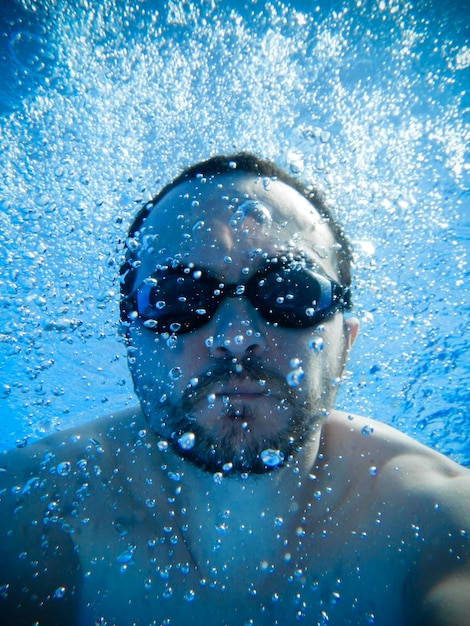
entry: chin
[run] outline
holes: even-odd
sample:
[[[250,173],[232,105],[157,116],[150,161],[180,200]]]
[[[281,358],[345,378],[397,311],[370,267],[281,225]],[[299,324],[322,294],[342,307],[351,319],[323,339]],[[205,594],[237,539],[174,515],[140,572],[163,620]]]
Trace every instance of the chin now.
[[[287,400],[276,398],[272,396],[260,396],[259,400],[247,402],[239,401],[225,404],[218,398],[210,409],[205,398],[195,403],[185,402],[172,403],[168,400],[158,404],[148,401],[141,403],[150,427],[169,444],[175,453],[203,471],[230,476],[245,474],[265,474],[276,470],[284,465],[288,459],[296,456],[297,451],[311,436],[322,420],[319,412],[313,411],[307,403],[296,406],[291,397]],[[273,466],[262,461],[262,452],[267,450],[279,451],[283,460]],[[185,434],[191,434],[191,445],[187,447],[181,444]]]

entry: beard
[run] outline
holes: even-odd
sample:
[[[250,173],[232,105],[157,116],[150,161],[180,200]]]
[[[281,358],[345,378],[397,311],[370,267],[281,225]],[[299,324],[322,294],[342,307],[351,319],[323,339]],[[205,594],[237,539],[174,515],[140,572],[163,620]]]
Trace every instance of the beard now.
[[[239,360],[222,359],[200,376],[194,386],[189,385],[178,400],[169,398],[157,403],[148,392],[141,398],[143,410],[149,424],[155,432],[167,438],[169,444],[177,455],[187,459],[200,469],[213,473],[220,472],[232,476],[244,474],[262,474],[272,471],[281,466],[295,454],[315,431],[324,419],[324,409],[314,408],[311,400],[300,401],[297,395],[282,376],[266,367],[255,357],[249,356]],[[289,413],[285,425],[272,433],[255,435],[249,425],[256,426],[256,420],[260,418],[255,401],[234,405],[227,401],[223,406],[219,415],[224,427],[215,429],[201,424],[196,417],[199,405],[216,389],[229,382],[233,385],[251,382],[259,383],[261,379],[267,391],[261,398],[273,395],[280,400],[276,410]],[[279,461],[274,464],[264,462],[263,451],[274,451]],[[181,443],[189,434],[191,445],[186,446]]]

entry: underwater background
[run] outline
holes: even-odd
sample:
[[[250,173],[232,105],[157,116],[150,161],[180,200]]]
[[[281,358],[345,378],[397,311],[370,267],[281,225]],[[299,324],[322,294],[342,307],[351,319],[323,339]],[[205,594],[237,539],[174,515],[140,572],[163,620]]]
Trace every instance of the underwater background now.
[[[448,1],[356,0],[287,2],[200,0],[192,1],[120,0],[4,0],[0,8],[0,449],[9,448],[135,403],[123,342],[118,335],[119,288],[118,270],[127,228],[139,207],[187,165],[215,154],[249,150],[320,186],[355,246],[355,312],[362,324],[336,406],[390,424],[470,467],[469,273],[467,256],[470,233],[470,77],[469,2]]]

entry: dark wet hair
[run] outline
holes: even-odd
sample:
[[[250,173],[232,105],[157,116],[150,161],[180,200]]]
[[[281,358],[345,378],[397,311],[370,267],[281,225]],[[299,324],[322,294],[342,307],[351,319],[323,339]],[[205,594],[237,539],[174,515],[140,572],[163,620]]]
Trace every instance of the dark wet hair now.
[[[349,287],[351,283],[352,250],[340,224],[336,221],[319,191],[309,184],[305,184],[300,180],[288,174],[271,161],[263,160],[250,153],[243,152],[234,155],[216,156],[195,164],[185,169],[171,182],[162,188],[158,194],[141,208],[129,228],[128,237],[131,240],[137,237],[146,218],[163,197],[180,184],[199,177],[208,177],[237,172],[280,180],[297,191],[306,198],[328,223],[339,245],[338,253],[340,281],[344,287]],[[131,294],[134,282],[136,256],[132,250],[132,245],[127,245],[126,259],[120,269],[122,298]]]

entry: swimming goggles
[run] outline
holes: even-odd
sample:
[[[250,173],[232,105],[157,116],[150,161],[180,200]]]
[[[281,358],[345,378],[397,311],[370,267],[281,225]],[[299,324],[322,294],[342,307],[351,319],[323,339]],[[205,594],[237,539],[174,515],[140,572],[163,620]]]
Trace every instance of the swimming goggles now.
[[[286,328],[307,328],[318,324],[336,311],[350,308],[350,291],[328,277],[318,273],[307,267],[304,261],[294,261],[273,259],[268,261],[244,284],[226,284],[210,271],[192,266],[177,265],[176,267],[166,266],[158,269],[137,288],[125,301],[128,319],[140,318],[146,327],[159,333],[182,334],[192,332],[209,322],[225,298],[246,297],[258,312],[267,322]]]

